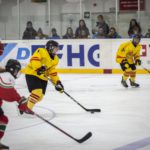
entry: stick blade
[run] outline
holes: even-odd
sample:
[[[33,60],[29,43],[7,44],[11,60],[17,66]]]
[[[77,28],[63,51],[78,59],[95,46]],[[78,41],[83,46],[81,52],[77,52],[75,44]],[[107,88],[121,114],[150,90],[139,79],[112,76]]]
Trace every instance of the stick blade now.
[[[91,131],[90,133],[89,131],[82,139],[76,140],[78,143],[82,143],[89,139],[92,135]]]
[[[101,109],[86,109],[86,111],[93,112],[101,112]]]

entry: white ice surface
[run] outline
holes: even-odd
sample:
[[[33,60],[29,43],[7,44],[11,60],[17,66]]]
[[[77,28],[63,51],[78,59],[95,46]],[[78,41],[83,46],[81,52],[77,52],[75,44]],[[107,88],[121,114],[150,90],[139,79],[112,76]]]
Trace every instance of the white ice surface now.
[[[120,85],[121,75],[64,75],[60,74],[60,77],[64,85],[66,91],[86,108],[100,108],[103,112],[91,114],[85,111],[67,96],[64,94],[59,94],[49,82],[47,92],[42,102],[38,103],[34,109],[38,113],[77,139],[83,137],[87,132],[91,131],[93,135],[90,139],[83,143],[79,144],[38,118],[27,116],[19,116],[16,107],[16,103],[4,103],[4,110],[9,118],[9,124],[2,142],[5,144],[10,146],[10,150],[114,150],[125,145],[148,138],[150,138],[150,75],[137,75],[137,81],[140,85],[140,88],[130,88],[126,89]],[[29,95],[23,75],[16,82],[16,86],[20,94],[26,96]],[[138,149],[140,150],[150,150],[150,140],[148,145]]]

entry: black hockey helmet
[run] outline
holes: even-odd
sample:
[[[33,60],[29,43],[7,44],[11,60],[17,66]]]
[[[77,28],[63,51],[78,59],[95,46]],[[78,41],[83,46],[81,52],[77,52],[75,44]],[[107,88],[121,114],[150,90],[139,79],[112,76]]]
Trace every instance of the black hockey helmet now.
[[[54,48],[58,48],[59,46],[58,42],[57,42],[53,40],[49,40],[46,44],[46,48],[49,54],[54,54],[53,50]]]
[[[20,70],[21,70],[21,66],[20,62],[14,59],[9,59],[6,64],[5,68],[7,72],[10,72],[16,79],[17,77],[17,75]]]

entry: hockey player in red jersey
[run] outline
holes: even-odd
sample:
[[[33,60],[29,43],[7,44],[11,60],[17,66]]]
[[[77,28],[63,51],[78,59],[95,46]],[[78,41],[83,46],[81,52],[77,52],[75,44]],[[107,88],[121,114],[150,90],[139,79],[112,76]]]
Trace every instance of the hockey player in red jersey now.
[[[8,123],[8,119],[7,116],[5,116],[4,112],[1,106],[2,106],[3,101],[12,102],[16,101],[19,103],[17,104],[22,104],[22,103],[27,100],[25,98],[20,96],[20,95],[16,90],[14,87],[15,83],[15,79],[16,79],[19,72],[21,68],[21,67],[20,63],[16,60],[12,59],[9,59],[5,67],[5,70],[1,71],[0,74],[0,142],[4,134],[5,130]],[[9,148],[9,147],[4,145],[0,143],[0,150],[8,150]],[[29,113],[32,113],[30,110],[29,111]]]

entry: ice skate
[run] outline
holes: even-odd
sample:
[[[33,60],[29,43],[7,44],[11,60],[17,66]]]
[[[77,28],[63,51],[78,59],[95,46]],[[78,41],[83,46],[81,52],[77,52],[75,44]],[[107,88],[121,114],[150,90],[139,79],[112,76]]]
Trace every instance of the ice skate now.
[[[128,88],[128,85],[125,80],[124,81],[122,77],[121,84],[126,88]]]
[[[131,86],[134,87],[139,87],[140,85],[139,84],[132,81],[130,80],[132,79],[129,79],[130,83]]]
[[[9,147],[1,143],[0,144],[0,150],[9,150]]]

